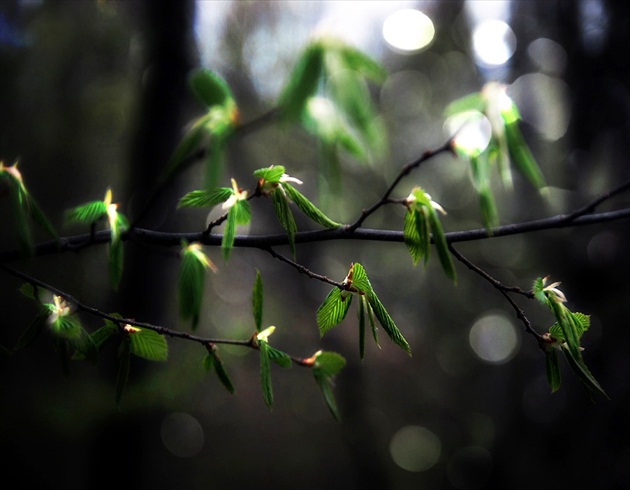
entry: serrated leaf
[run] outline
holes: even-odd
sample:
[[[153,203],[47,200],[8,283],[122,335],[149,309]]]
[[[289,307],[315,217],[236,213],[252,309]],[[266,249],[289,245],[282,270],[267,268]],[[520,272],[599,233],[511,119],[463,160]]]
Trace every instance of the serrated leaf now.
[[[258,179],[262,179],[266,182],[272,183],[276,183],[280,182],[281,177],[285,174],[285,167],[280,165],[274,165],[264,168],[258,169],[253,172],[253,176]]]
[[[287,197],[283,192],[276,190],[271,195],[275,214],[286,233],[288,238],[292,257],[295,257],[295,234],[297,231],[297,227],[293,216],[289,207]]]
[[[260,356],[260,379],[262,392],[265,403],[271,411],[273,404],[273,394],[271,380],[269,357],[269,350],[267,342],[260,340],[258,344]]]
[[[561,372],[557,350],[551,346],[546,346],[544,352],[545,352],[546,374],[549,385],[552,393],[556,392],[560,388],[561,382]]]
[[[411,355],[411,350],[409,344],[396,326],[394,322],[374,292],[366,295],[367,296],[367,300],[373,311],[377,319],[392,341],[410,355]]]
[[[237,200],[230,210],[234,210],[235,218],[237,225],[246,225],[250,223],[251,219],[251,209],[249,203],[245,200]]]
[[[286,192],[288,196],[303,213],[312,220],[321,225],[327,228],[336,228],[340,226],[340,224],[334,221],[329,218],[293,186],[285,182],[281,184]]]
[[[282,110],[284,117],[290,120],[295,120],[299,118],[306,105],[308,98],[314,95],[323,73],[323,66],[324,50],[321,44],[317,43],[313,43],[308,46],[300,57],[289,77],[289,79],[282,91],[278,103]]]
[[[262,326],[263,304],[263,287],[261,275],[259,270],[256,270],[256,276],[254,282],[252,294],[252,308],[256,331],[260,333]]]
[[[130,352],[134,355],[150,361],[166,361],[168,357],[168,345],[163,335],[151,330],[144,328],[135,329],[127,335],[130,340]]]
[[[363,266],[359,263],[353,263],[349,272],[348,276],[352,286],[354,288],[360,292],[366,294],[372,293],[373,289]]]
[[[227,83],[219,76],[207,69],[200,68],[194,70],[189,74],[188,83],[191,90],[200,103],[207,107],[211,107],[217,105],[225,105],[232,97],[231,91]]]
[[[352,295],[342,296],[342,293],[340,289],[335,287],[327,296],[318,309],[316,315],[320,336],[322,336],[329,330],[340,323],[345,317],[348,311],[352,299]]]
[[[201,250],[194,243],[192,246],[184,245],[178,277],[177,288],[178,293],[179,313],[181,319],[186,321],[191,319],[193,331],[197,327],[199,319],[199,314],[202,302],[204,286],[204,281],[206,270],[209,266],[209,262]]]
[[[578,377],[583,384],[590,390],[600,394],[607,399],[610,399],[605,391],[590,372],[581,357],[577,358],[571,350],[566,344],[562,344],[561,348],[572,370]]]
[[[286,353],[274,348],[267,344],[267,352],[270,360],[273,361],[280,366],[284,368],[290,368],[292,363],[290,356]]]
[[[418,262],[423,257],[426,264],[430,250],[430,244],[429,225],[427,221],[418,209],[412,207],[406,210],[403,226],[403,239],[412,259],[414,267]]]
[[[231,188],[223,187],[207,190],[198,190],[192,191],[183,196],[180,200],[177,207],[213,207],[228,200],[233,194],[233,190]]]

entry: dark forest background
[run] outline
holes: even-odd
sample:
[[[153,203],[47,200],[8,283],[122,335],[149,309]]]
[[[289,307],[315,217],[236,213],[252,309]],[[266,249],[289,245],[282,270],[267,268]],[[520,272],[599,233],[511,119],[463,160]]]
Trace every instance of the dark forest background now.
[[[552,396],[546,383],[543,356],[500,294],[458,264],[459,285],[455,288],[443,275],[436,260],[414,269],[403,244],[330,242],[298,246],[298,261],[315,271],[341,281],[351,261],[362,262],[381,298],[412,346],[411,359],[383,339],[380,350],[370,344],[364,361],[359,361],[354,315],[320,341],[314,313],[329,289],[257,250],[236,249],[224,264],[218,250],[208,252],[221,270],[207,279],[200,335],[245,339],[252,333],[251,290],[256,268],[261,271],[265,290],[264,323],[279,326],[274,336],[279,348],[305,357],[321,347],[339,352],[349,359],[334,388],[343,421],[333,421],[310,374],[301,368],[272,369],[275,399],[273,413],[265,407],[260,392],[257,353],[225,347],[220,350],[238,392],[233,396],[202,370],[200,346],[171,339],[169,361],[163,365],[135,360],[121,410],[114,404],[116,350],[103,351],[97,365],[76,364],[65,378],[49,338],[42,336],[31,348],[1,360],[0,440],[4,482],[16,478],[18,488],[256,488],[433,489],[628,488],[630,451],[630,306],[630,239],[626,221],[463,243],[458,250],[503,282],[527,289],[538,275],[561,281],[572,309],[592,315],[592,326],[584,340],[586,362],[612,399],[592,401],[577,379],[565,369],[562,389]],[[144,205],[185,126],[200,111],[185,85],[188,72],[199,65],[215,70],[229,82],[245,123],[270,110],[294,62],[333,2],[199,2],[214,21],[200,23],[200,5],[190,1],[0,1],[0,158],[8,165],[17,159],[30,190],[62,235],[83,231],[63,226],[63,210],[101,197],[110,185],[123,213],[133,217]],[[363,48],[391,73],[383,87],[370,87],[389,137],[388,154],[370,165],[344,158],[343,192],[326,211],[335,219],[349,221],[378,199],[402,165],[445,143],[443,111],[447,104],[495,79],[512,85],[524,119],[522,129],[549,183],[549,198],[543,199],[517,178],[513,194],[496,189],[502,224],[540,218],[576,209],[630,177],[629,3],[621,1],[512,1],[510,23],[517,40],[515,55],[500,70],[476,65],[470,41],[471,25],[462,1],[403,2],[426,12],[437,26],[434,43],[419,54],[405,55],[386,48],[377,24]],[[177,317],[175,290],[177,254],[129,243],[120,292],[109,290],[102,247],[12,264],[99,309],[174,328],[188,328]],[[271,122],[240,134],[228,144],[222,185],[228,186],[230,175],[246,183],[255,169],[277,163],[305,182],[302,191],[316,199],[317,145],[305,131]],[[420,183],[447,209],[446,232],[482,227],[465,163],[444,154],[413,175],[399,196],[406,196],[412,183]],[[202,165],[193,165],[174,180],[141,226],[166,231],[193,231],[205,228],[204,211],[175,211],[178,197],[201,186]],[[516,335],[515,351],[501,363],[488,363],[476,356],[469,343],[471,325],[489,315]],[[12,346],[34,314],[33,305],[16,293],[20,281],[4,274],[0,280],[0,344]],[[371,217],[366,227],[401,229],[403,216],[388,208]],[[10,207],[0,200],[1,250],[14,248]],[[552,318],[534,302],[519,302],[541,333]],[[539,129],[560,111],[567,118],[566,131],[552,138]],[[270,215],[260,210],[249,233],[280,232]],[[554,40],[555,52],[537,53],[532,46],[537,39]],[[405,470],[403,461],[421,462],[435,459],[422,471]],[[626,194],[602,206],[603,210],[630,203]],[[550,85],[528,86],[526,80],[553,80]],[[85,328],[99,328],[99,320],[85,317]]]

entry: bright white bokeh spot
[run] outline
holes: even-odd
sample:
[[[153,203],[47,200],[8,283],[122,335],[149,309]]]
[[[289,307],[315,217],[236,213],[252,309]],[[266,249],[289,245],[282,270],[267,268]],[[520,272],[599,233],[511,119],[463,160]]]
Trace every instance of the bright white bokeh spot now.
[[[402,468],[408,471],[415,472],[420,472],[428,470],[436,464],[441,454],[441,443],[439,438],[432,432],[424,427],[413,425],[403,427],[396,432],[390,442],[390,453],[395,463]]]
[[[200,423],[194,417],[185,413],[175,412],[166,416],[163,420],[161,426],[161,438],[164,445],[170,452],[176,456],[184,458],[194,456],[202,450],[204,443],[204,433]]]
[[[395,49],[407,52],[416,52],[428,46],[432,41],[435,35],[435,28],[432,21],[427,15],[420,11],[412,9],[403,9],[395,12],[387,17],[383,24],[383,36],[386,42]]]
[[[507,62],[511,58],[515,51],[516,47],[516,37],[513,31],[506,22],[498,20],[490,20],[482,23],[475,27],[473,34],[473,48],[475,55],[480,62],[489,65],[501,65]]]
[[[449,117],[445,122],[444,126],[448,136],[454,136],[453,142],[456,149],[463,154],[470,156],[477,155],[483,152],[489,144],[492,134],[491,122],[481,113],[477,111],[466,111]]]
[[[472,348],[476,355],[484,361],[491,363],[504,363],[511,359],[516,352],[519,345],[519,337],[514,326],[510,320],[503,316],[498,314],[490,314],[482,317],[473,324],[469,333],[469,341]]]

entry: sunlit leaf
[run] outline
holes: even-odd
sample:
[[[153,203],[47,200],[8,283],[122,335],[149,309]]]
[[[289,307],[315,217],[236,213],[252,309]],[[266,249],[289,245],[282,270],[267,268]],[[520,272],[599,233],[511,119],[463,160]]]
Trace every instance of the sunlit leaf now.
[[[274,165],[269,167],[259,169],[253,172],[253,176],[258,179],[262,179],[267,182],[272,183],[279,183],[281,178],[285,172],[285,167],[280,165]]]
[[[518,124],[516,122],[505,125],[505,130],[510,156],[515,165],[518,169],[529,181],[535,188],[540,188],[544,186],[544,177],[529,148],[524,140]]]
[[[387,76],[387,71],[383,66],[360,50],[348,45],[343,45],[339,47],[339,52],[343,58],[345,67],[351,70],[358,72],[361,76],[378,83],[383,83]]]
[[[198,190],[192,191],[183,196],[180,200],[177,207],[213,207],[220,203],[227,201],[233,194],[233,190],[231,188],[223,187],[207,190]]]
[[[352,299],[352,295],[348,295],[344,296],[339,288],[335,287],[327,296],[318,309],[316,316],[320,334],[321,337],[329,330],[340,323],[345,317],[348,311]]]
[[[104,217],[107,215],[107,205],[102,201],[93,201],[76,207],[70,210],[66,214],[66,221],[69,223],[75,222],[87,224],[91,224]]]
[[[168,346],[164,336],[152,330],[144,328],[134,328],[128,335],[130,342],[130,352],[134,355],[152,361],[166,361],[168,357]]]
[[[71,314],[57,317],[50,325],[51,331],[57,336],[68,339],[78,339],[81,335],[82,328],[78,316]]]

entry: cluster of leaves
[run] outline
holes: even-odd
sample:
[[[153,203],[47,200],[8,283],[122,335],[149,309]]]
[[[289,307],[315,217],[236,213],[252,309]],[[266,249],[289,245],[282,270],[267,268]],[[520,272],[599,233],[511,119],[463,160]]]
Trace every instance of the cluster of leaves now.
[[[566,306],[566,298],[563,292],[558,289],[559,282],[546,285],[548,277],[535,279],[533,286],[533,291],[537,300],[550,308],[557,321],[543,337],[544,341],[543,348],[545,353],[547,378],[552,392],[558,391],[561,383],[561,372],[558,354],[558,350],[564,354],[572,370],[589,390],[608,398],[607,394],[588,369],[583,359],[581,352],[580,340],[583,334],[590,326],[590,317],[582,313],[570,311]]]
[[[10,166],[6,166],[0,160],[0,185],[7,189],[12,204],[17,234],[18,244],[23,255],[30,256],[33,254],[33,243],[32,234],[30,226],[30,219],[37,224],[50,236],[58,241],[58,234],[35,200],[26,188],[22,174],[18,169],[18,164],[17,162]]]
[[[393,342],[409,354],[411,354],[410,346],[382,304],[375,292],[362,265],[358,263],[352,263],[348,273],[340,287],[333,288],[317,310],[317,323],[321,337],[329,330],[339,324],[345,317],[349,309],[353,296],[358,296],[359,305],[358,309],[359,327],[359,345],[360,357],[364,358],[365,346],[365,332],[366,316],[369,322],[375,342],[378,346],[378,338],[374,318],[375,317]]]
[[[445,110],[445,114],[451,121],[457,131],[453,143],[454,151],[470,161],[472,182],[477,193],[483,223],[489,232],[498,224],[498,214],[491,184],[492,168],[496,166],[501,182],[508,188],[512,188],[512,175],[510,163],[512,163],[532,185],[541,190],[544,185],[544,179],[541,171],[523,137],[518,124],[521,117],[517,107],[513,100],[507,95],[505,86],[496,82],[489,82],[480,91],[463,97],[452,102]]]
[[[118,211],[118,204],[112,202],[112,192],[109,187],[106,192],[103,200],[87,202],[70,210],[66,213],[66,221],[69,223],[80,223],[90,225],[93,230],[97,223],[106,218],[108,223],[111,235],[108,247],[108,254],[109,276],[111,286],[115,290],[117,289],[121,279],[123,270],[123,251],[122,236],[129,226],[126,217]]]
[[[25,283],[20,288],[21,293],[36,302],[38,309],[35,317],[17,341],[13,351],[18,351],[30,345],[47,327],[53,338],[55,347],[58,353],[65,373],[69,372],[70,360],[87,360],[95,362],[98,354],[106,343],[115,337],[120,339],[118,351],[119,365],[116,386],[116,400],[119,404],[128,380],[131,355],[153,361],[166,361],[168,356],[168,348],[165,338],[153,330],[128,325],[117,313],[108,316],[113,319],[121,318],[119,322],[105,319],[104,325],[90,334],[85,330],[73,305],[61,296],[53,294],[49,302],[43,296],[50,296],[38,288],[34,288],[31,284]]]

